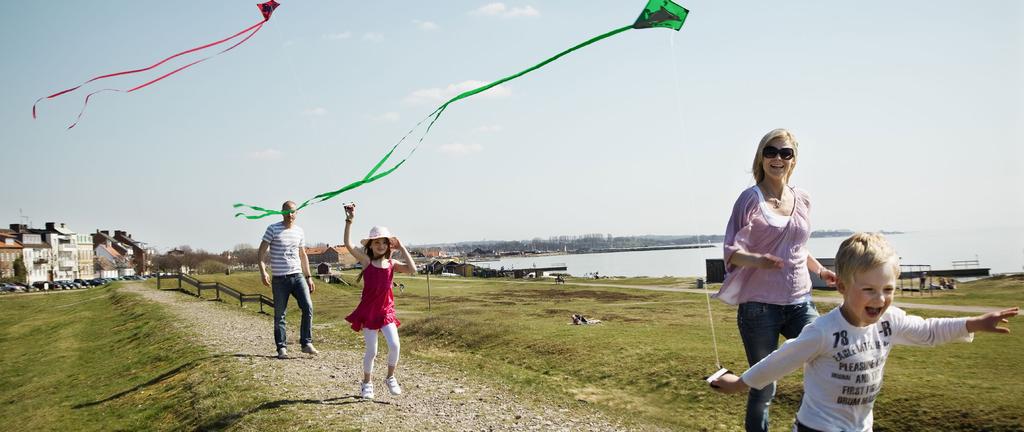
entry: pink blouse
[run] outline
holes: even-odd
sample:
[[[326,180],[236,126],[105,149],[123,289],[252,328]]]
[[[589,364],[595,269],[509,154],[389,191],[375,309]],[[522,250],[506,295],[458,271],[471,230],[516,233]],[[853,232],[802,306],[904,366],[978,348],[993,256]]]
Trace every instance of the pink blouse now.
[[[724,242],[724,256],[727,274],[720,290],[715,296],[723,302],[734,305],[749,302],[757,302],[781,305],[795,304],[810,300],[811,281],[807,266],[808,252],[805,245],[811,233],[809,220],[810,196],[803,190],[791,188],[796,198],[793,211],[787,224],[780,227],[768,223],[756,185],[741,193],[734,206],[726,231]],[[734,253],[741,250],[750,253],[768,253],[783,259],[783,269],[765,269],[738,266],[729,264],[730,259]]]

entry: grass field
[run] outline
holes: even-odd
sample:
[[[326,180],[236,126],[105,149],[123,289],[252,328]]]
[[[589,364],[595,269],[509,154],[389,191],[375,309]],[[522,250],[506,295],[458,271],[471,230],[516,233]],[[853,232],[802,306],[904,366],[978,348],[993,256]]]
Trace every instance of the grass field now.
[[[507,383],[522,392],[537,395],[558,405],[589,404],[629,424],[654,424],[678,430],[734,430],[741,427],[745,396],[723,396],[710,391],[700,378],[716,369],[704,295],[573,285],[573,282],[692,287],[692,280],[677,278],[641,278],[589,280],[570,279],[566,285],[555,285],[550,281],[525,281],[431,278],[429,312],[425,277],[398,278],[406,287],[405,293],[395,292],[403,340],[403,354],[460,368]],[[1014,332],[1011,336],[979,335],[973,344],[955,344],[932,348],[897,347],[889,358],[885,387],[876,404],[876,430],[929,431],[1024,430],[1024,401],[1014,396],[1024,382],[1024,366],[1016,358],[1024,349],[1024,323],[1019,319],[1009,325]],[[317,324],[335,324],[315,335],[319,338],[332,338],[357,351],[362,347],[361,338],[342,321],[359,300],[359,287],[321,284],[314,296]],[[1011,306],[1024,303],[1024,280],[996,279],[962,284],[957,292],[937,295],[930,302]],[[721,359],[724,365],[741,372],[746,366],[735,322],[735,309],[713,300],[712,305]],[[802,394],[799,372],[781,381],[772,414],[774,430],[788,430]],[[218,280],[243,291],[270,294],[254,273],[200,277],[205,280]],[[604,320],[603,324],[592,326],[568,326],[572,312]],[[964,314],[910,311],[923,316],[955,316]],[[298,322],[297,309],[292,302],[290,322]],[[920,296],[902,296],[901,300],[918,301]],[[822,313],[832,306],[821,304]]]
[[[115,286],[55,294],[33,295],[9,295],[0,297],[0,354],[0,423],[4,430],[40,431],[45,430],[183,430],[216,429],[220,421],[245,408],[263,403],[259,384],[240,376],[231,365],[233,358],[211,355],[189,342],[193,338],[187,337],[172,325],[172,318],[157,306],[130,295],[115,292]],[[268,409],[245,418],[239,429],[268,430],[289,421],[285,414]]]
[[[935,304],[958,304],[999,307],[1005,306],[1009,302],[1016,301],[1018,305],[1024,297],[1024,275],[1018,273],[1017,275],[997,276],[974,282],[966,283],[957,283],[957,290],[939,290],[921,293],[915,293],[907,292],[899,298],[909,302]]]

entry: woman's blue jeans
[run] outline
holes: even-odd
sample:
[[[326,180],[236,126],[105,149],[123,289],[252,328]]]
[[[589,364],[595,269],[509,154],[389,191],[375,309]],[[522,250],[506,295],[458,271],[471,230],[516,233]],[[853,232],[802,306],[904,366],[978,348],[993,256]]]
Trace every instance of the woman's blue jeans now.
[[[780,335],[790,339],[797,337],[805,326],[820,316],[813,303],[809,302],[790,305],[779,305],[754,302],[739,304],[737,322],[749,365],[752,366],[778,348]],[[747,431],[768,431],[769,419],[769,408],[775,393],[775,382],[760,390],[751,389],[748,396],[745,425]]]

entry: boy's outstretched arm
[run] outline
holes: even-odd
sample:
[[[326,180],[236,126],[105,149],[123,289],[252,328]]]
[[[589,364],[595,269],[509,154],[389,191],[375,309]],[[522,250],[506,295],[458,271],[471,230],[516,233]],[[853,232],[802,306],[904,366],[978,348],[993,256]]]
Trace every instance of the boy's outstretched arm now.
[[[1010,333],[1010,329],[1005,327],[999,327],[999,323],[1008,323],[1008,319],[1018,315],[1019,311],[1019,306],[1001,311],[992,312],[974,317],[968,319],[966,323],[967,330],[972,333],[977,332],[984,332],[1001,333],[1006,334]]]
[[[727,394],[748,391],[750,387],[737,375],[730,373],[726,373],[714,381],[709,384],[716,391]]]

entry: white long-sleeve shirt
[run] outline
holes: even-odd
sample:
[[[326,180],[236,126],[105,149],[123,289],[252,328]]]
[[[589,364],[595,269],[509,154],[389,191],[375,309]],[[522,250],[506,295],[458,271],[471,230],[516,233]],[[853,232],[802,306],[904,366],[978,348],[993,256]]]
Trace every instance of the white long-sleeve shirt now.
[[[822,431],[871,431],[873,422],[873,404],[882,384],[883,368],[893,344],[932,346],[953,341],[973,341],[973,334],[967,331],[965,318],[940,318],[926,319],[910,315],[895,306],[890,306],[877,323],[864,327],[853,326],[842,315],[839,306],[804,328],[798,338],[789,340],[740,376],[749,387],[760,389],[804,365],[804,394],[797,418],[803,425]]]

